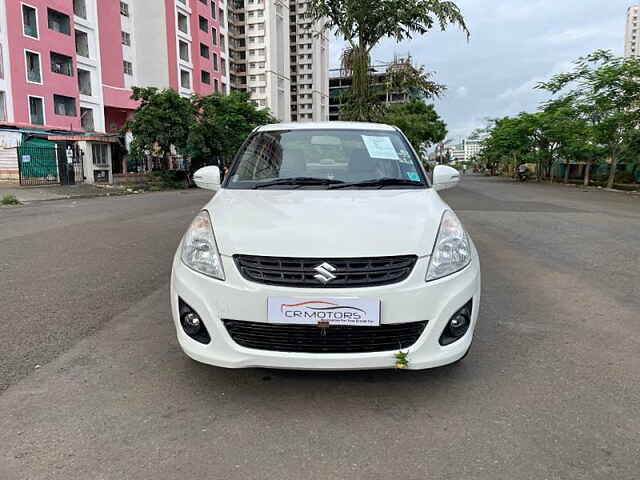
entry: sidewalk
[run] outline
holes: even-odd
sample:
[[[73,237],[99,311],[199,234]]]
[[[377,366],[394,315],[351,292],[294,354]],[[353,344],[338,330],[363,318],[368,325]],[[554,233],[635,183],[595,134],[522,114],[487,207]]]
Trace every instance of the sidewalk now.
[[[123,193],[120,189],[102,188],[85,184],[69,186],[54,185],[50,186],[21,186],[16,184],[4,183],[0,183],[0,199],[6,195],[13,195],[22,203],[26,203],[74,198],[82,198],[114,195],[118,195]]]

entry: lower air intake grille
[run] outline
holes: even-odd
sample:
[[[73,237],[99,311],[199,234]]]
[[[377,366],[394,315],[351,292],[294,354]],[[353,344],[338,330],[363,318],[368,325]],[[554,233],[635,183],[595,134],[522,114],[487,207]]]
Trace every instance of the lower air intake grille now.
[[[287,325],[228,320],[223,320],[224,325],[232,338],[238,345],[249,348],[261,350],[287,352],[312,353],[358,353],[391,351],[408,348],[417,341],[427,325],[426,321],[409,323],[381,325],[377,327],[333,326],[324,329],[311,325]]]

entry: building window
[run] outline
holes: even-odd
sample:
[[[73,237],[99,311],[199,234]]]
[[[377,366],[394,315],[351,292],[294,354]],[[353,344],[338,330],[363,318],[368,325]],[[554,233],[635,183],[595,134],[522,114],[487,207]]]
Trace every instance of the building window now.
[[[212,19],[216,20],[216,6],[215,2],[212,1],[211,4],[211,15]]]
[[[81,107],[80,109],[81,123],[81,128],[86,131],[94,131],[95,129],[93,113],[93,109]]]
[[[186,62],[190,61],[189,49],[189,45],[187,42],[180,40],[179,43],[179,55],[180,59]]]
[[[74,0],[73,2],[74,14],[79,17],[86,19],[87,18],[86,1],[87,0]]]
[[[180,77],[181,87],[185,89],[191,89],[191,77],[190,72],[185,70],[181,70],[180,73]]]
[[[213,66],[215,71],[218,71],[218,56],[215,52],[213,55]]]
[[[219,93],[219,83],[217,79],[214,79],[214,91],[217,93]]]
[[[208,32],[208,28],[209,28],[208,22],[206,18],[202,16],[199,16],[199,26],[200,30],[204,32]]]
[[[37,97],[29,96],[29,105],[30,123],[37,125],[44,125],[44,105],[42,97]]]
[[[178,27],[179,31],[183,33],[188,35],[189,33],[189,26],[188,17],[182,13],[178,13]]]
[[[90,58],[89,43],[88,33],[79,30],[75,30],[75,34],[76,54],[86,58]]]
[[[81,94],[90,96],[92,95],[91,76],[91,72],[83,69],[78,69],[78,79],[79,91]]]
[[[211,74],[208,72],[203,70],[202,72],[201,70],[201,82],[204,84],[210,85],[211,83]]]
[[[37,10],[33,7],[23,4],[22,6],[23,28],[23,35],[38,39]]]
[[[54,111],[57,115],[72,116],[76,116],[76,102],[75,98],[54,94]]]
[[[73,76],[73,62],[71,57],[53,52],[50,53],[51,69],[52,73],[56,73],[69,76]]]
[[[224,24],[224,11],[221,7],[220,9],[219,7],[218,12],[219,23],[222,25]]]
[[[26,59],[27,78],[28,82],[35,83],[42,83],[41,67],[40,60],[40,56],[38,53],[30,51],[25,51]]]
[[[129,6],[126,2],[120,1],[120,11],[121,15],[128,17],[129,15]]]
[[[7,121],[6,102],[6,94],[4,91],[0,91],[0,121]]]
[[[216,28],[212,28],[212,41],[213,45],[217,45],[218,43],[218,34]]]
[[[93,166],[98,166],[105,167],[109,165],[108,157],[108,145],[103,143],[92,143],[91,145]]]
[[[200,43],[200,53],[201,57],[206,58],[208,59],[210,55],[210,51],[208,46],[205,44]]]
[[[122,45],[129,46],[131,45],[131,36],[129,32],[122,31],[121,34],[121,41]]]
[[[124,60],[123,62],[123,66],[124,74],[127,75],[132,76],[133,74],[133,70],[132,63],[128,61]]]
[[[71,31],[70,24],[70,20],[69,16],[65,14],[55,10],[49,8],[47,9],[48,15],[48,28],[52,30],[66,35],[70,35]]]

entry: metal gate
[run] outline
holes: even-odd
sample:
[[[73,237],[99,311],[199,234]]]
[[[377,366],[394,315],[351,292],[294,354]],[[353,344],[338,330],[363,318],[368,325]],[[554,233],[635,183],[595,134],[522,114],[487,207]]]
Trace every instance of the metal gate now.
[[[20,185],[40,185],[55,184],[60,182],[58,167],[57,149],[53,146],[43,146],[22,145],[17,148]]]
[[[60,182],[63,185],[72,185],[82,183],[84,182],[83,158],[84,152],[79,148],[77,144],[70,142],[56,144],[57,149],[59,170]]]
[[[51,185],[55,184],[70,185],[84,182],[83,153],[75,144],[69,142],[52,145],[34,145],[26,144],[18,146],[17,150],[20,185]]]

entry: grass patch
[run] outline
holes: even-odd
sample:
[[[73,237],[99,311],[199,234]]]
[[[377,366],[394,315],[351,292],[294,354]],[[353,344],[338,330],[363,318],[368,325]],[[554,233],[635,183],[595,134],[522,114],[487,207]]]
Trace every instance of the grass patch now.
[[[4,195],[0,201],[0,204],[5,205],[19,205],[20,203],[18,199],[13,195],[9,194],[5,195]]]

